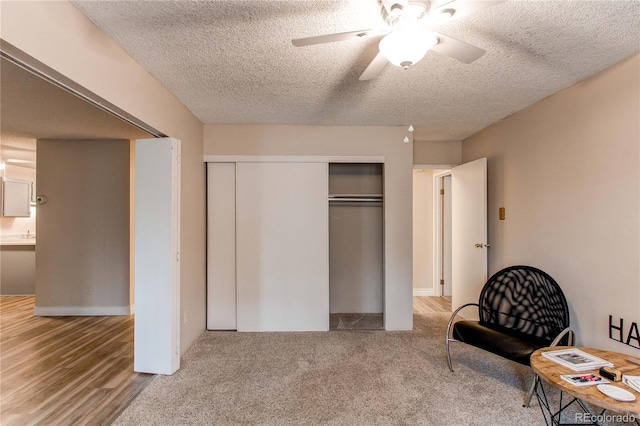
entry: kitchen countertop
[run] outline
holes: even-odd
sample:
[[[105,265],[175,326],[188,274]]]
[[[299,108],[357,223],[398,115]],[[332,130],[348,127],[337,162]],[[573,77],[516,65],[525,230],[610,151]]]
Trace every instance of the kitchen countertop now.
[[[16,235],[4,235],[0,236],[0,246],[36,246],[36,241],[35,234],[31,234],[27,238],[25,234],[20,234]]]

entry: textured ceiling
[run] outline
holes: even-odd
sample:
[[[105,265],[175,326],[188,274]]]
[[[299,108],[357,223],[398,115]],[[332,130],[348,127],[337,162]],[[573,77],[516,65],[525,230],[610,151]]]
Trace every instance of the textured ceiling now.
[[[487,53],[474,63],[468,65],[430,51],[421,62],[406,71],[388,64],[376,80],[358,81],[359,76],[378,52],[378,38],[353,40],[299,48],[292,46],[291,39],[323,34],[373,28],[382,25],[378,0],[230,0],[223,1],[71,1],[74,5],[170,90],[205,124],[225,124],[400,125],[411,123],[416,127],[416,140],[459,140],[535,102],[594,74],[640,51],[640,1],[509,1],[439,26],[440,32],[485,49]]]

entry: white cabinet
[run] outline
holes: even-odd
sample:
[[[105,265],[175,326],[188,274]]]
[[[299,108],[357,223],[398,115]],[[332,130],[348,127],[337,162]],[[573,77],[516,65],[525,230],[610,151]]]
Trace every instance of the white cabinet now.
[[[2,216],[9,217],[30,217],[30,212],[31,188],[32,184],[30,181],[10,178],[2,178]]]

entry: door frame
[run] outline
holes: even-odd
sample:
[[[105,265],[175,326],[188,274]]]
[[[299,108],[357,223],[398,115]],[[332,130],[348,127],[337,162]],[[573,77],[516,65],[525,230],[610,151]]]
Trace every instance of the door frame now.
[[[434,216],[433,247],[434,258],[433,262],[434,266],[433,270],[434,296],[443,296],[442,286],[439,282],[443,274],[443,262],[444,254],[442,250],[443,238],[443,198],[440,193],[443,188],[444,190],[443,178],[451,175],[451,170],[444,170],[441,172],[433,175]],[[451,251],[447,254],[451,257]],[[451,217],[449,212],[449,218]]]
[[[442,235],[441,231],[442,223],[442,201],[439,193],[442,188],[442,177],[452,175],[452,169],[456,167],[461,166],[466,163],[454,165],[442,165],[414,164],[412,170],[421,169],[425,169],[438,170],[439,172],[433,174],[433,195],[434,199],[433,242],[433,296],[442,296],[442,288],[439,283],[440,277],[442,273],[442,258],[441,249]],[[452,283],[452,293],[453,291],[453,281]]]
[[[441,287],[439,281],[441,274],[441,256],[439,252],[441,245],[441,240],[439,224],[441,220],[441,203],[439,195],[441,185],[436,186],[436,181],[440,181],[435,177],[444,176],[451,173],[451,169],[457,165],[445,164],[441,165],[435,164],[413,164],[412,171],[419,170],[432,170],[437,172],[432,175],[433,193],[433,206],[434,210],[433,215],[432,231],[433,235],[432,241],[433,247],[433,255],[432,292],[432,296],[441,296]]]

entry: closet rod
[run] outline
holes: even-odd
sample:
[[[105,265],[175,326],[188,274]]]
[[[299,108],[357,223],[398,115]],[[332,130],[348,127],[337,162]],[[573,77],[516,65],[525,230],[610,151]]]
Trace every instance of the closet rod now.
[[[381,203],[383,200],[380,198],[329,198],[329,202],[374,202]]]
[[[383,199],[383,195],[381,194],[329,194],[328,197],[330,199],[336,199],[355,198],[362,199],[360,198],[377,199]]]

